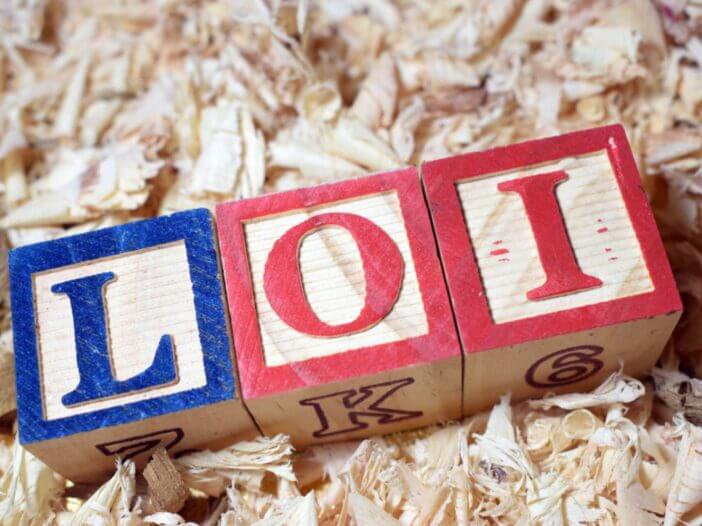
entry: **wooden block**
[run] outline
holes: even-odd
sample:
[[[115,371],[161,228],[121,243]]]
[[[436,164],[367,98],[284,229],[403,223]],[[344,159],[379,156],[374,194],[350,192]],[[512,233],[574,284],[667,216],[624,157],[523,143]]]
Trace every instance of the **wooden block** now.
[[[509,390],[517,398],[540,395],[548,391],[580,390],[594,386],[623,362],[628,373],[643,374],[655,363],[681,313],[681,301],[622,126],[609,126],[426,163],[421,168],[462,344],[465,354],[464,407],[467,413],[488,407]]]
[[[176,513],[181,510],[190,494],[189,490],[180,474],[169,457],[167,451],[160,446],[154,453],[152,458],[144,469],[143,474],[144,478],[147,482],[149,489],[150,505],[157,511],[164,511],[172,513]]]
[[[256,430],[238,395],[212,219],[208,210],[200,209],[14,249],[10,255],[10,281],[13,319],[20,443],[50,466],[73,481],[90,482],[114,470],[115,455],[143,464],[156,446],[167,447],[171,452],[221,443],[225,438],[254,436]]]
[[[461,416],[461,355],[426,207],[416,170],[412,168],[348,181],[222,204],[217,208],[216,215],[239,370],[246,405],[265,434],[288,433],[296,445],[353,438],[423,425]]]

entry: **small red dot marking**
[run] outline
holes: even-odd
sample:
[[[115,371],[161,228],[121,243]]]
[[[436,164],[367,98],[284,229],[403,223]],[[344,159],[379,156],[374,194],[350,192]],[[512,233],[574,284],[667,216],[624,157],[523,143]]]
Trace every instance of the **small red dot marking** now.
[[[499,245],[503,243],[503,241],[501,240],[497,240],[493,242],[493,245]]]
[[[600,234],[604,233],[608,231],[608,228],[606,227],[602,227],[597,230],[597,233],[601,233]]]
[[[609,260],[612,261],[618,260],[618,257],[614,256],[615,257],[610,257]]]
[[[500,262],[507,262],[511,260],[508,258],[501,258],[497,260]]]
[[[499,249],[491,250],[490,255],[495,256],[497,256],[509,253],[509,250],[505,248],[503,248]]]
[[[608,253],[612,251],[612,249],[608,247],[606,247],[605,249],[605,253],[606,252]]]

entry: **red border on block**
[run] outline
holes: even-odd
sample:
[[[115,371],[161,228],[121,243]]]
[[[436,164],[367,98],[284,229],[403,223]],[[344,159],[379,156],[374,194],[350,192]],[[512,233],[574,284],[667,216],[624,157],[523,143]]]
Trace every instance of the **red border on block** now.
[[[427,162],[422,165],[422,176],[437,237],[461,340],[465,352],[472,353],[546,338],[567,333],[589,330],[603,326],[675,312],[682,309],[680,297],[624,130],[621,125],[611,125],[464,155]],[[565,157],[592,153],[606,149],[654,287],[653,291],[628,297],[498,324],[493,322],[481,279],[478,265],[456,187],[457,183],[468,179],[554,161]]]
[[[256,198],[224,203],[216,207],[216,219],[240,380],[244,399],[255,398],[293,390],[460,356],[460,349],[427,208],[416,168],[409,168],[346,181],[268,195]],[[271,368],[265,364],[243,225],[246,221],[355,198],[367,196],[396,190],[399,201],[428,323],[428,334],[397,342],[346,351],[324,357],[309,359]]]

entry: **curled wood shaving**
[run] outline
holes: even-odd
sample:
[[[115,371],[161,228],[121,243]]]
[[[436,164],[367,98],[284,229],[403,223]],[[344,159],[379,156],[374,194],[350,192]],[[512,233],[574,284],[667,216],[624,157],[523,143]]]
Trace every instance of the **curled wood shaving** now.
[[[302,526],[318,526],[314,491],[313,491],[304,496],[297,497],[287,500],[279,500],[271,507],[263,518],[253,523],[253,526],[275,526],[281,524],[294,524]]]
[[[195,526],[196,523],[187,522],[179,515],[175,513],[165,512],[158,512],[147,516],[143,519],[145,524],[153,524],[163,526]]]
[[[656,394],[660,398],[675,412],[682,412],[685,417],[692,423],[698,425],[702,424],[702,380],[695,378],[691,378],[687,375],[677,370],[673,370],[660,368],[653,369],[653,377],[656,384]]]
[[[105,526],[113,524],[127,525],[140,523],[140,511],[138,502],[133,502],[136,493],[135,488],[135,466],[130,460],[123,463],[118,461],[116,472],[111,479],[93,493],[73,515],[68,525],[75,526],[86,524]]]
[[[0,418],[16,410],[16,396],[14,376],[14,358],[11,331],[5,331],[0,336],[0,377],[4,378],[0,386]]]
[[[399,526],[401,523],[388,514],[381,508],[368,499],[357,493],[351,493],[348,498],[349,500],[349,508],[351,516],[356,524],[375,524],[379,526]]]
[[[54,514],[52,505],[62,490],[62,484],[52,470],[23,448],[15,441],[12,452],[12,462],[0,479],[0,522],[8,526],[29,524],[31,522],[51,521]]]
[[[620,371],[612,374],[595,390],[591,393],[575,393],[548,397],[541,400],[530,401],[532,406],[542,408],[558,407],[562,409],[572,410],[614,403],[630,403],[642,396],[645,392],[644,386],[640,381],[624,375]]]
[[[227,486],[232,482],[238,483],[255,490],[259,488],[266,471],[284,480],[294,482],[296,478],[292,469],[291,458],[293,450],[288,436],[278,435],[270,438],[262,437],[250,442],[240,442],[220,451],[213,452],[208,450],[184,455],[176,460],[176,464],[188,486],[199,489],[213,496],[218,496],[224,493]]]
[[[702,429],[687,422],[680,417],[677,432],[681,437],[676,466],[666,506],[664,526],[672,526],[685,519],[684,515],[702,502]]]

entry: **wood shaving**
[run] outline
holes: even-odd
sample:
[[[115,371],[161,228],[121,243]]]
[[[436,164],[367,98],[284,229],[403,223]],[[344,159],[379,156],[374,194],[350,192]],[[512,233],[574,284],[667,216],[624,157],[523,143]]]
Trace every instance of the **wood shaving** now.
[[[77,524],[138,526],[145,524],[267,525],[632,524],[701,524],[702,270],[702,4],[697,0],[487,0],[423,2],[348,0],[201,1],[73,0],[10,0],[0,6],[0,402],[0,523],[5,524]],[[685,314],[650,382],[614,374],[596,390],[513,403],[507,394],[491,411],[454,423],[346,444],[321,446],[294,453],[287,437],[277,436],[187,455],[174,461],[191,495],[178,514],[148,510],[146,484],[130,462],[119,463],[114,476],[101,487],[79,488],[59,477],[15,443],[13,425],[14,396],[5,259],[7,248],[218,202],[320,183],[611,122],[621,122],[627,130],[685,303]]]
[[[4,525],[13,526],[52,520],[54,516],[53,503],[62,490],[62,484],[57,476],[45,465],[35,457],[26,451],[15,441],[12,451],[12,458],[11,465],[7,466],[0,479],[0,522]]]
[[[12,340],[12,335],[10,330],[0,334],[0,377],[8,380],[0,383],[0,419],[16,410],[16,395],[14,381],[14,360]]]
[[[162,448],[154,452],[150,461],[144,468],[142,474],[149,486],[149,490],[150,504],[157,510],[174,513],[179,511],[184,505],[190,493],[181,476],[175,467],[167,452]]]
[[[292,447],[287,436],[278,435],[271,438],[261,438],[254,441],[237,443],[228,448],[215,452],[207,450],[188,454],[177,459],[176,464],[184,478],[186,484],[213,496],[218,496],[224,493],[229,483],[235,483],[254,491],[260,489],[264,475],[268,472],[283,480],[291,482],[296,481],[291,462]]]
[[[702,430],[678,417],[679,427],[675,432],[682,437],[679,444],[678,457],[669,495],[667,500],[664,526],[672,526],[682,520],[686,513],[698,506],[702,501]]]
[[[637,399],[645,393],[644,385],[640,381],[624,375],[621,371],[611,374],[593,393],[576,393],[547,397],[541,400],[532,401],[531,406],[543,408],[557,407],[570,410],[585,408],[614,403],[630,403]]]

